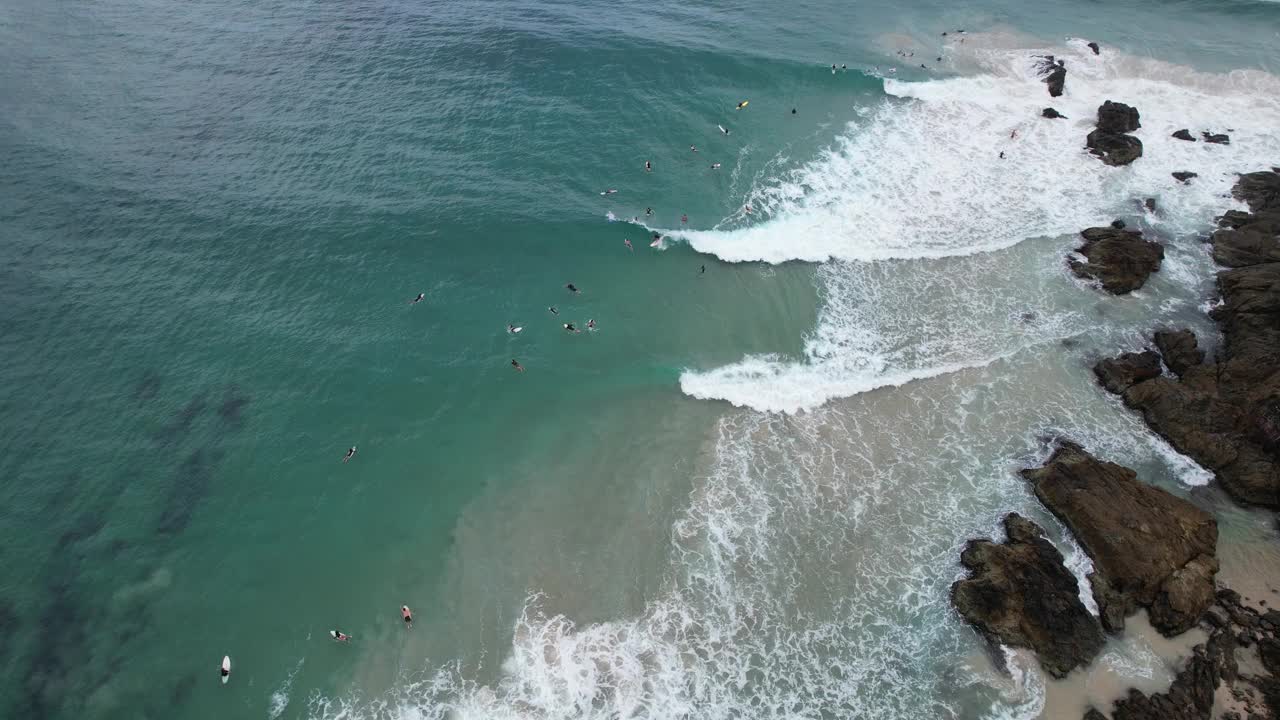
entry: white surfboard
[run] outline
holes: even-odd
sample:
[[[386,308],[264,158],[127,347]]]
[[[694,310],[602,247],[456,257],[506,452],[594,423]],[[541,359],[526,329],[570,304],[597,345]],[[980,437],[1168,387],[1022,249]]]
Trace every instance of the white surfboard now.
[[[522,325],[517,327],[513,327],[511,330],[512,333],[520,333],[523,329]]]
[[[221,681],[224,685],[228,682],[231,669],[231,661],[229,656],[224,656],[221,665]]]

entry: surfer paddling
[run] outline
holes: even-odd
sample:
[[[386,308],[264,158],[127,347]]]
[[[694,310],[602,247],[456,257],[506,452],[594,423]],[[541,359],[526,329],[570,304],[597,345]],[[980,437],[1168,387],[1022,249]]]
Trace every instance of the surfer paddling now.
[[[575,327],[573,323],[565,323],[563,326],[565,330],[571,333],[576,334],[581,332]]]
[[[749,101],[743,101],[739,103],[738,103],[735,109],[740,110],[744,108],[748,105]]]
[[[420,293],[412,300],[411,300],[409,304],[416,304],[421,302],[425,297],[425,293]]]
[[[350,635],[346,634],[339,630],[335,629],[330,631],[331,636],[335,641],[340,642],[346,642],[350,641],[351,637]]]
[[[549,312],[554,315],[558,315],[558,310],[553,306],[549,306],[551,307],[548,307]]]
[[[721,163],[716,163],[710,164],[710,169],[713,170],[717,170],[721,168]]]
[[[354,457],[357,452],[357,446],[352,446],[347,452],[343,460],[344,464]]]
[[[650,160],[646,160],[645,163],[645,171],[647,172],[651,172],[652,168]]]
[[[412,627],[413,618],[411,610],[406,605],[402,605],[401,610],[403,620],[407,629]]]
[[[566,289],[567,289],[574,294],[578,294],[581,292],[574,284],[570,282],[565,285]]]
[[[626,248],[630,251],[634,251],[633,245],[629,239],[624,239],[624,244]]]
[[[514,358],[511,360],[511,364],[514,369],[519,372],[524,372],[525,368]]]
[[[601,196],[605,196],[615,194],[619,191],[611,188],[606,190],[599,193]]]

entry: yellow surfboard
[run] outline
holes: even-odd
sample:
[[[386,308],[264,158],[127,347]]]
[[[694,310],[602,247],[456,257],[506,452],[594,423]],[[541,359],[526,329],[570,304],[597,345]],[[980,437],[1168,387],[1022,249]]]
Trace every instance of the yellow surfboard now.
[[[741,109],[745,108],[749,103],[749,101],[741,101],[743,102],[739,103],[736,109],[740,110]]]

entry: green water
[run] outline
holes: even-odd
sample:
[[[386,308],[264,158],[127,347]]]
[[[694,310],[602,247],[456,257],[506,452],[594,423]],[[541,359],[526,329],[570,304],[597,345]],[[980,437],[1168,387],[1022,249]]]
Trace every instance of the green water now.
[[[758,354],[802,358],[830,294],[814,264],[728,263],[679,243],[653,251],[646,228],[604,218],[641,216],[650,227],[730,232],[785,214],[773,206],[751,219],[738,211],[756,192],[821,159],[887,96],[869,68],[897,62],[892,50],[904,37],[932,55],[944,30],[1010,28],[1049,40],[1068,33],[1207,71],[1272,67],[1280,7],[1266,2],[1160,6],[1132,1],[1106,11],[1059,1],[1033,10],[1010,4],[744,4],[458,3],[204,2],[181,7],[128,0],[73,7],[20,0],[0,9],[0,145],[6,171],[0,201],[0,565],[0,626],[5,632],[0,715],[17,718],[334,716],[339,706],[388,716],[439,667],[455,667],[462,697],[499,684],[529,598],[583,627],[646,615],[699,562],[679,534],[723,461],[726,425],[754,415],[681,392],[683,372],[718,368]],[[885,230],[852,223],[791,229],[774,241],[801,245],[825,234],[872,237]],[[640,716],[718,716],[694,691],[683,711],[652,698]],[[1207,291],[1201,279],[1165,291],[1185,317]],[[805,697],[785,712],[809,718],[854,712]],[[1047,311],[1085,302],[1064,280]],[[230,686],[217,685],[216,664],[225,653],[236,662]],[[771,671],[797,687],[809,687],[783,663]],[[399,605],[415,608],[413,631],[400,627]],[[334,626],[356,637],[348,647],[327,639]],[[550,716],[586,716],[588,709],[566,705]],[[912,70],[903,62],[903,80],[943,76]],[[925,302],[951,302],[937,287]],[[1118,337],[1140,323],[1125,316]]]

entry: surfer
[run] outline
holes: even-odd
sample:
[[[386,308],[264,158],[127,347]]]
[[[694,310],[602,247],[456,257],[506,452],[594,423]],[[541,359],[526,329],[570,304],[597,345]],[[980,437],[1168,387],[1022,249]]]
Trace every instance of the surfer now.
[[[716,170],[720,169],[721,165],[722,164],[717,162],[710,165],[710,169],[715,170]]]
[[[511,365],[519,372],[524,372],[525,370],[521,364],[517,360],[513,358],[511,361]]]
[[[412,614],[408,606],[402,605],[401,610],[403,622],[405,622],[406,628],[411,628],[413,619]]]
[[[687,224],[688,221],[687,214],[682,214],[681,220],[682,224]]]
[[[690,145],[690,148],[691,152],[697,153],[698,151],[695,145]]]
[[[630,240],[628,239],[624,239],[624,244],[629,251],[634,251],[633,246]]]
[[[588,323],[587,324],[587,328],[590,330],[595,330],[596,325],[594,319],[589,319]]]
[[[356,446],[352,446],[348,451],[346,455],[343,460],[344,464],[354,457],[357,451]]]
[[[654,213],[653,212],[651,207],[647,207],[645,211],[646,216],[650,216]]]
[[[334,640],[340,642],[348,642],[352,637],[344,633],[339,630],[333,629],[330,633]]]
[[[567,283],[565,287],[570,291],[575,294],[579,294],[580,290],[572,283]]]
[[[841,66],[841,70],[843,71],[847,71],[847,64],[842,64]]]
[[[229,656],[224,656],[223,662],[220,666],[219,670],[222,681],[225,684],[229,678],[230,672],[230,661]]]
[[[425,297],[425,293],[419,293],[416,298],[411,301],[410,304],[416,304],[422,301]]]
[[[792,116],[797,114],[797,110],[798,109],[794,108],[791,111]]]
[[[750,215],[753,211],[750,205],[744,205],[743,209],[746,214]]]
[[[705,264],[704,264],[700,266],[700,275],[705,274],[706,270]]]
[[[575,327],[573,323],[565,323],[563,326],[565,330],[571,333],[579,333],[580,331]]]
[[[615,189],[608,189],[605,191],[600,192],[600,195],[603,196],[615,194],[619,191]]]
[[[729,135],[730,134],[730,130],[721,125],[718,124],[717,126],[721,132],[725,135]]]
[[[520,332],[523,328],[515,326],[512,324],[508,324],[507,329],[508,333],[513,334]]]
[[[656,244],[662,240],[662,236],[658,233],[655,232],[653,235],[653,244]]]
[[[832,64],[831,69],[831,73],[834,74],[835,74],[837,69],[835,64]]]
[[[645,168],[646,172],[651,172],[652,168],[651,166],[651,162],[647,159],[645,162]]]
[[[739,103],[738,103],[735,109],[740,110],[747,106],[749,101],[743,101]]]
[[[1002,150],[999,154],[999,159],[1005,159],[1005,152],[1003,151]]]
[[[551,306],[547,309],[554,315],[558,315],[558,310],[553,306]]]
[[[1017,130],[1013,129],[1010,134],[1010,139],[1016,139],[1017,135]]]

